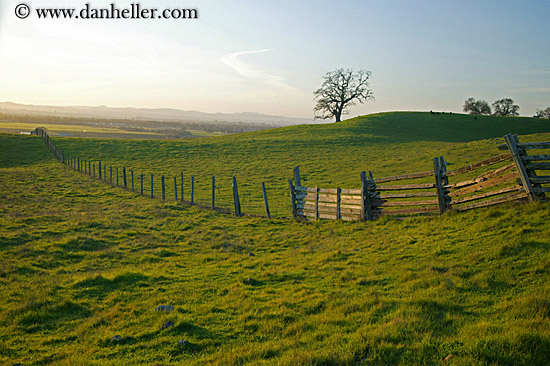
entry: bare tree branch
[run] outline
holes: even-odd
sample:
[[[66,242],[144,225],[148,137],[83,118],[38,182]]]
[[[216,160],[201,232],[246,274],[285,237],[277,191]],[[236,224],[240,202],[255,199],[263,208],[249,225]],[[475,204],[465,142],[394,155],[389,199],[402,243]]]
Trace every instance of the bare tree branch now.
[[[371,75],[371,71],[361,70],[356,72],[350,69],[339,69],[325,73],[323,77],[324,80],[322,86],[314,92],[314,99],[316,102],[314,109],[315,118],[326,119],[334,117],[337,123],[341,121],[341,116],[348,113],[348,107],[354,106],[356,101],[363,103],[368,100],[374,100],[373,94],[368,82]]]

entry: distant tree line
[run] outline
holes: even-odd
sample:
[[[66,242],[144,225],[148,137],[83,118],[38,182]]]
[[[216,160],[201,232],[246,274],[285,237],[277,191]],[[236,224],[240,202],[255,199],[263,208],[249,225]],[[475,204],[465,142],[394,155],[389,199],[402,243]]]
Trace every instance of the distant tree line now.
[[[512,116],[514,117],[519,115],[518,111],[520,107],[514,103],[513,99],[509,98],[505,98],[495,101],[492,105],[493,113],[491,108],[487,102],[483,100],[477,100],[471,97],[466,100],[463,107],[463,111],[473,115],[484,115],[505,116]],[[550,106],[545,109],[536,109],[536,114],[532,117],[539,118],[550,118]]]
[[[145,120],[123,119],[79,118],[62,116],[36,115],[4,113],[0,112],[0,121],[26,123],[34,123],[39,124],[43,123],[61,125],[76,125],[94,127],[114,127],[122,130],[134,132],[151,132],[160,133],[168,137],[178,138],[193,137],[191,131],[200,131],[214,133],[232,134],[270,129],[281,127],[280,125],[261,123],[239,122],[209,121],[165,121]]]
[[[542,109],[537,109],[535,114],[534,117],[537,118],[543,118],[550,119],[550,107],[545,108],[547,109],[540,110]]]

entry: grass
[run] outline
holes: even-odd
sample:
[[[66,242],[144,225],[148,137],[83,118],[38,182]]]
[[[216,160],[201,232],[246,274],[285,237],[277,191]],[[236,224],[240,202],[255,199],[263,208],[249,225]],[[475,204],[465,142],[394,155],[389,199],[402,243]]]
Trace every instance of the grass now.
[[[34,136],[0,135],[0,252],[0,364],[50,365],[177,365],[546,365],[550,355],[550,226],[550,207],[546,204],[509,205],[405,222],[384,218],[370,224],[329,221],[311,222],[239,218],[189,206],[141,197],[71,171],[54,161],[42,141]],[[495,153],[495,140],[468,142],[437,140],[406,141],[367,133],[359,121],[349,121],[337,126],[308,126],[188,142],[123,141],[97,140],[54,139],[59,146],[123,163],[122,156],[133,156],[140,164],[161,167],[176,151],[186,157],[185,169],[225,169],[233,161],[237,169],[256,181],[264,175],[255,173],[264,156],[274,176],[290,177],[292,165],[299,161],[289,150],[299,153],[304,177],[316,184],[351,184],[365,157],[385,175],[429,167],[429,158],[445,152],[456,165]],[[347,142],[332,150],[338,159],[325,160],[326,143],[339,140]],[[157,305],[174,305],[173,312],[155,312]],[[549,135],[531,135],[538,140]]]
[[[137,185],[139,174],[144,174],[144,191],[150,192],[150,174],[154,174],[155,180],[154,186],[155,196],[160,197],[160,178],[163,174],[167,180],[167,194],[170,200],[174,198],[174,176],[181,185],[181,172],[184,176],[184,199],[190,200],[191,175],[195,180],[195,201],[208,206],[211,202],[211,177],[215,174],[217,185],[217,206],[233,210],[231,177],[237,177],[243,212],[260,215],[264,214],[261,181],[266,183],[271,213],[279,217],[288,217],[291,211],[288,190],[288,179],[292,178],[292,169],[299,164],[304,184],[328,188],[360,188],[360,172],[370,170],[378,177],[433,169],[432,157],[443,156],[450,163],[449,170],[501,153],[495,146],[503,142],[503,136],[510,132],[522,135],[540,133],[527,138],[538,140],[550,140],[550,123],[539,119],[479,116],[477,120],[471,115],[448,114],[435,116],[428,113],[400,112],[378,114],[355,118],[338,124],[307,125],[211,138],[173,141],[159,140],[112,140],[55,138],[56,145],[68,154],[108,165],[119,168],[119,176],[123,166],[135,172]]]

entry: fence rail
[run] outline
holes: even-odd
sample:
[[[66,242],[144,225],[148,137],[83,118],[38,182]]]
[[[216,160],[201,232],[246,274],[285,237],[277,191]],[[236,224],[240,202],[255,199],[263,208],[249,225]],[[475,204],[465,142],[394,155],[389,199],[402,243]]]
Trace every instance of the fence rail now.
[[[445,170],[447,165],[443,157],[433,159],[433,170],[374,179],[371,171],[367,180],[365,171],[361,173],[362,189],[352,189],[307,187],[289,182],[291,193],[294,216],[315,219],[371,220],[384,215],[411,216],[441,214],[448,211],[463,211],[515,201],[547,201],[545,193],[549,192],[550,176],[538,176],[536,172],[550,169],[550,158],[550,154],[528,155],[524,149],[550,149],[550,142],[519,143],[517,135],[509,135],[505,136],[506,144],[500,145],[499,149],[509,151],[450,171]],[[433,176],[433,182],[398,184],[392,183],[404,180],[409,181]],[[470,175],[480,168],[492,168],[472,178],[464,179],[465,174]],[[294,170],[295,181],[300,182],[299,169]]]
[[[448,211],[463,211],[515,201],[547,201],[546,193],[550,192],[550,175],[537,175],[550,169],[550,142],[539,142],[519,143],[517,135],[505,135],[505,144],[499,145],[498,149],[508,151],[450,171],[446,171],[447,163],[442,156],[432,160],[433,170],[385,177],[374,178],[372,172],[360,174],[360,188],[336,188],[306,187],[301,182],[299,166],[294,169],[294,180],[289,181],[292,216],[315,220],[324,219],[355,221],[373,220],[380,216],[391,215],[405,217],[441,214]],[[59,161],[71,168],[95,178],[140,194],[164,200],[170,199],[242,216],[245,207],[248,211],[254,202],[256,212],[265,211],[265,217],[272,218],[265,182],[261,183],[253,200],[249,191],[243,197],[236,176],[230,180],[218,179],[214,176],[185,178],[183,173],[173,177],[150,174],[150,183],[144,174],[135,175],[135,170],[110,166],[101,161],[84,160],[80,157],[67,155],[63,150],[58,149],[44,128],[37,128],[31,133],[42,137]],[[540,154],[527,154],[526,150],[549,149]],[[249,188],[244,180],[244,187]],[[196,189],[200,183],[201,190]]]

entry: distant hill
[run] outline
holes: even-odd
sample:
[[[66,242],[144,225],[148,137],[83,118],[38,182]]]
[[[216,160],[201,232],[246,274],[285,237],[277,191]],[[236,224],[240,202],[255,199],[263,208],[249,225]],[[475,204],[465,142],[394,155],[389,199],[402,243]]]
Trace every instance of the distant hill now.
[[[236,123],[240,122],[247,123],[262,123],[283,126],[311,123],[312,119],[307,119],[247,112],[239,113],[208,113],[197,111],[188,111],[164,108],[160,109],[138,108],[115,108],[103,106],[90,107],[86,106],[51,106],[19,104],[10,102],[0,102],[0,112],[22,114],[33,114],[51,116],[69,117],[90,118],[148,120],[152,120],[178,122],[221,122]]]

